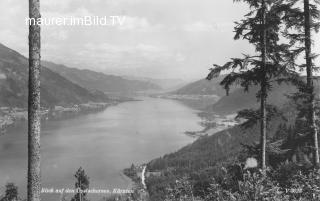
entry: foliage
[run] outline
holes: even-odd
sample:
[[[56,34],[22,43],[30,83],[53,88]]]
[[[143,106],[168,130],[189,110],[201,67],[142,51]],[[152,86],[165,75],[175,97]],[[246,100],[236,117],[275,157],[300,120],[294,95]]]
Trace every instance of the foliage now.
[[[168,194],[168,188],[173,185],[175,181],[175,177],[173,175],[169,174],[165,174],[164,176],[160,177],[151,176],[146,180],[147,190],[150,196],[150,199],[153,201],[162,201],[166,199],[166,195]]]
[[[262,201],[281,200],[282,196],[282,194],[278,186],[271,181],[267,176],[259,172],[253,173],[248,172],[244,176],[244,181],[239,181],[239,191],[235,193],[235,198],[236,196],[237,200],[241,200],[245,201],[246,200],[251,201],[260,200]]]
[[[297,102],[298,99],[302,104],[298,104],[297,108],[299,112],[297,123],[302,130],[300,140],[299,148],[301,147],[310,149],[306,151],[313,153],[314,166],[319,166],[319,153],[318,136],[315,115],[315,91],[313,81],[314,78],[313,73],[319,70],[319,66],[316,66],[314,61],[317,56],[312,52],[312,36],[313,32],[318,32],[320,27],[320,12],[317,7],[320,3],[318,0],[304,0],[303,2],[299,0],[295,0],[288,3],[289,6],[284,20],[286,27],[284,34],[294,48],[291,50],[293,57],[297,57],[301,55],[301,53],[305,53],[305,63],[295,65],[300,68],[300,71],[305,71],[307,75],[306,82],[299,82],[299,92],[292,97]]]
[[[253,110],[255,109],[246,109],[239,111],[236,117],[236,119],[244,119],[247,120],[240,125],[245,128],[249,128],[259,123],[259,121],[261,114],[261,109]],[[276,106],[270,105],[266,105],[267,116],[266,114],[267,124],[269,124],[273,118],[282,118],[282,120],[286,121],[286,118],[282,113]]]
[[[12,183],[7,183],[5,187],[5,193],[4,197],[0,199],[0,201],[17,201],[18,199],[18,187],[16,186]]]
[[[289,44],[292,46],[291,52],[293,57],[296,58],[306,50],[305,43],[306,38],[305,33],[305,24],[304,20],[305,16],[305,12],[301,6],[303,0],[288,0],[286,3],[285,17],[284,15],[283,21],[285,28],[283,33],[285,37],[289,40]],[[320,13],[318,7],[320,3],[318,0],[310,0],[309,4],[310,14],[310,30],[314,32],[319,32],[320,24]],[[305,69],[306,64],[295,64],[295,66],[300,68],[301,71]],[[314,64],[312,66],[313,70],[319,70]],[[312,60],[316,59],[316,55],[312,53]]]
[[[191,201],[195,199],[194,195],[193,194],[193,187],[188,179],[189,178],[181,178],[180,180],[176,180],[174,184],[170,187],[167,190],[167,194],[165,200],[166,201]]]
[[[320,172],[318,171],[313,171],[308,174],[303,174],[300,172],[294,176],[293,175],[291,189],[287,190],[287,194],[288,194],[291,200],[300,200],[319,201],[320,199]]]
[[[130,168],[127,168],[123,170],[123,173],[127,176],[132,180],[137,183],[139,183],[140,179],[137,175],[136,173],[137,173],[136,167],[135,167],[133,163]]]
[[[265,26],[267,30],[267,37],[266,45],[268,50],[266,55],[267,59],[265,68],[262,69],[263,64],[259,55],[249,56],[251,55],[244,55],[243,58],[233,58],[228,62],[222,66],[214,64],[214,68],[211,69],[207,79],[211,80],[213,78],[218,76],[224,71],[232,71],[219,83],[228,91],[232,84],[240,84],[247,92],[250,86],[261,85],[264,80],[267,90],[271,90],[271,86],[270,82],[272,78],[284,76],[293,73],[292,59],[284,55],[288,55],[288,46],[284,44],[278,44],[280,38],[279,34],[282,18],[284,14],[284,9],[283,1],[279,0],[271,1],[266,1],[267,7],[270,9],[264,10],[262,1],[250,0],[244,1],[250,5],[251,11],[245,17],[245,19],[240,22],[236,23],[235,32],[236,32],[235,39],[239,39],[241,38],[247,40],[256,47],[257,52],[261,52],[262,47],[261,40],[261,34],[263,30],[263,26],[261,23],[262,17],[262,13],[266,11],[266,22]],[[261,91],[258,91],[257,97],[261,97]]]
[[[273,127],[276,127],[274,134],[270,136],[267,148],[268,163],[273,169],[269,170],[267,175],[263,175],[258,171],[253,169],[248,172],[244,169],[244,162],[246,158],[257,155],[259,151],[259,145],[251,146],[245,144],[241,153],[228,155],[222,160],[215,160],[214,163],[209,163],[211,157],[217,157],[214,152],[206,152],[211,148],[216,147],[215,142],[222,140],[217,136],[206,137],[195,142],[191,147],[187,147],[175,153],[154,161],[148,164],[151,169],[160,171],[165,173],[164,176],[147,178],[148,191],[152,199],[156,201],[164,200],[163,195],[167,195],[170,191],[170,197],[165,197],[169,200],[192,200],[192,195],[199,200],[238,200],[272,200],[276,201],[285,200],[309,200],[312,193],[316,193],[320,184],[315,173],[310,172],[309,167],[302,164],[291,161],[292,156],[291,149],[293,138],[295,128],[287,125],[283,122]],[[196,168],[191,162],[184,163],[178,161],[189,155],[188,160],[192,160],[202,158],[207,162],[205,166]],[[242,134],[238,133],[227,139],[232,143],[232,138],[237,136],[242,138],[248,134],[249,130],[247,128]],[[307,193],[297,195],[293,193],[297,187],[296,186],[303,188]],[[161,161],[166,166],[157,166],[157,161]],[[225,143],[220,149],[226,148],[226,150],[230,149]],[[192,190],[187,193],[182,189],[190,189],[190,185]],[[250,136],[243,141],[249,142]],[[241,127],[236,127],[237,131],[241,130]],[[188,166],[178,164],[192,164]],[[274,123],[279,121],[273,119]],[[225,137],[227,132],[223,132]],[[195,153],[198,151],[201,155]],[[205,143],[209,143],[207,147]]]
[[[88,201],[87,196],[87,192],[86,194],[85,190],[89,189],[89,183],[90,185],[89,178],[86,174],[83,168],[81,166],[77,171],[75,175],[74,175],[76,179],[75,187],[77,192],[71,200],[72,201]]]
[[[166,201],[186,201],[193,200],[210,201],[214,200],[219,201],[308,201],[319,201],[320,197],[320,173],[317,171],[310,171],[306,173],[298,172],[292,175],[292,178],[287,178],[288,180],[292,180],[292,185],[287,188],[281,187],[273,177],[258,171],[247,171],[243,176],[243,180],[238,180],[238,189],[235,191],[224,187],[220,183],[213,179],[208,190],[208,192],[204,198],[194,198],[190,191],[186,194],[186,190],[192,187],[189,182],[184,179],[177,181],[176,185],[168,195]],[[269,171],[269,174],[275,174],[275,172]]]

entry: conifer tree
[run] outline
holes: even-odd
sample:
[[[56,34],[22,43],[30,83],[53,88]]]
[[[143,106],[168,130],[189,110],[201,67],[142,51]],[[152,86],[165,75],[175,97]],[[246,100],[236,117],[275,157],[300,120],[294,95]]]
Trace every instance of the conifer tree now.
[[[250,44],[254,45],[258,55],[244,55],[244,58],[232,58],[231,61],[221,66],[215,64],[207,78],[210,80],[218,76],[224,71],[229,73],[220,84],[226,89],[227,94],[233,84],[238,84],[242,86],[246,92],[250,87],[258,85],[260,89],[257,94],[257,97],[260,101],[260,110],[258,115],[260,122],[260,166],[262,170],[266,170],[266,152],[267,130],[267,96],[272,87],[271,81],[276,81],[276,78],[292,73],[292,61],[288,51],[289,45],[283,44],[279,44],[280,36],[279,34],[282,22],[283,13],[285,8],[282,0],[275,0],[271,1],[261,0],[236,0],[246,2],[250,7],[250,11],[241,22],[236,23],[235,32],[235,38],[236,40],[241,38],[247,40]]]
[[[89,188],[89,183],[90,185],[89,178],[86,174],[83,168],[81,166],[77,171],[75,175],[74,175],[76,179],[75,187],[77,192],[71,200],[72,201],[88,201],[87,194],[85,191],[86,190]]]
[[[301,141],[306,142],[311,144],[312,148],[314,165],[319,168],[320,162],[319,156],[318,129],[316,123],[316,108],[314,84],[314,72],[319,68],[315,66],[314,61],[316,55],[312,53],[312,32],[319,32],[320,25],[319,21],[320,13],[318,7],[320,1],[316,0],[290,0],[287,4],[289,5],[285,19],[286,25],[285,35],[290,41],[291,45],[293,45],[292,53],[296,58],[304,53],[305,59],[305,63],[297,66],[301,69],[299,70],[306,72],[306,81],[302,81],[296,82],[300,91],[293,97],[297,103],[298,99],[304,104],[299,104],[299,116],[298,116],[300,124],[304,124],[303,119],[307,120],[306,124],[307,129],[301,138],[307,139]]]
[[[12,183],[7,183],[5,187],[6,188],[4,197],[0,199],[0,201],[17,201],[18,199],[18,187],[16,186]]]

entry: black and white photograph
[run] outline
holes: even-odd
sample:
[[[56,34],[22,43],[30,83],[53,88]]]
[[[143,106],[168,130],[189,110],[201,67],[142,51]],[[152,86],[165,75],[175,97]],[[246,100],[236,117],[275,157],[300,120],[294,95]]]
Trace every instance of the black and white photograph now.
[[[320,201],[320,0],[0,0],[0,197],[0,201]]]

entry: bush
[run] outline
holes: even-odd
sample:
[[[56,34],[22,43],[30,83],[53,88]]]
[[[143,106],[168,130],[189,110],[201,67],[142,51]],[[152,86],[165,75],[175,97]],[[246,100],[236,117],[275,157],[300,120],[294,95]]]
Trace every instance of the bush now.
[[[16,186],[12,183],[8,183],[8,185],[7,183],[5,187],[6,191],[5,189],[5,194],[3,198],[0,198],[0,201],[17,201],[18,199],[18,187]]]
[[[244,181],[240,181],[239,184],[239,191],[234,194],[237,199],[235,200],[244,201],[281,201],[286,200],[280,188],[277,184],[270,180],[270,178],[260,172],[257,172],[253,173],[247,172],[244,176]]]
[[[291,179],[301,171],[301,167],[294,163],[284,163],[286,164],[282,164],[272,173],[271,177],[280,184],[280,186],[284,188],[289,188],[291,185],[292,187],[292,181]]]
[[[290,189],[286,189],[286,193],[290,198],[290,200],[313,201],[319,201],[320,199],[320,174],[319,170],[315,170],[307,174],[302,174],[301,172],[294,176],[293,175],[292,182],[292,186]]]

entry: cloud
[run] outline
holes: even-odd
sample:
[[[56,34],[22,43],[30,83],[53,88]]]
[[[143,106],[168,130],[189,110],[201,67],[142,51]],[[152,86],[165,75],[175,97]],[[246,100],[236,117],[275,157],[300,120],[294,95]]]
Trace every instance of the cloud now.
[[[205,72],[211,63],[224,63],[226,58],[238,56],[242,52],[248,52],[245,45],[240,46],[233,41],[231,26],[227,28],[220,23],[231,22],[242,17],[245,10],[230,2],[206,0],[200,2],[192,0],[72,0],[43,0],[41,4],[41,15],[46,18],[61,17],[106,16],[115,15],[126,16],[123,26],[106,27],[54,26],[42,26],[42,58],[51,61],[81,68],[104,69],[124,69],[129,75],[139,69],[141,76],[148,75],[180,77],[182,72],[191,77],[196,77]],[[24,54],[28,52],[28,28],[25,24],[25,19],[28,15],[28,2],[19,0],[0,0],[0,7],[4,8],[0,20],[0,25],[3,29],[0,33],[1,42]],[[221,30],[227,30],[228,34],[214,34]],[[225,10],[230,10],[226,14]]]
[[[2,39],[0,42],[9,47],[14,47],[14,49],[24,55],[27,55],[28,51],[28,45],[27,47],[28,41],[27,36],[27,32],[16,32],[10,29],[5,29],[7,30],[2,30],[0,33],[0,38]]]
[[[1,27],[7,28],[16,26],[16,23],[20,21],[20,19],[16,16],[19,15],[23,14],[27,15],[28,6],[26,2],[25,3],[18,0],[1,0],[0,3],[0,8],[2,8],[1,13],[0,23]],[[24,21],[24,17],[22,21],[21,19],[22,24]]]
[[[47,11],[54,10],[58,10],[63,11],[61,10],[66,10],[69,6],[74,0],[65,0],[61,1],[61,0],[60,1],[54,0],[48,0],[44,1],[41,1],[41,7],[44,8],[42,9]]]
[[[176,61],[178,62],[182,62],[186,60],[186,58],[183,54],[179,53],[177,53],[175,57]]]
[[[12,43],[14,42],[15,43],[19,41],[21,41],[21,37],[20,37],[13,31],[9,29],[5,30],[1,30],[0,34],[0,38],[4,39],[6,40],[3,42]]]
[[[85,56],[87,60],[93,61],[117,63],[121,67],[121,62],[125,61],[135,63],[135,60],[146,61],[166,61],[175,56],[170,51],[165,48],[148,44],[141,43],[134,45],[114,45],[109,43],[95,44],[89,43],[84,45],[84,48],[76,54],[79,56],[77,58]]]
[[[68,39],[68,32],[64,30],[55,30],[55,31],[48,33],[47,38],[49,40],[55,40],[64,41]]]
[[[140,44],[134,45],[114,45],[110,43],[103,43],[99,44],[87,43],[85,46],[86,50],[89,51],[101,52],[102,51],[118,53],[121,52],[153,52],[157,53],[166,51],[165,49],[160,47],[148,44],[138,43]]]
[[[190,32],[210,32],[215,30],[216,28],[216,26],[212,24],[205,23],[205,22],[198,21],[191,24],[188,24],[184,26],[183,25],[183,30]]]
[[[42,17],[45,18],[54,18],[58,17],[61,18],[76,17],[93,16],[93,14],[92,13],[88,11],[89,10],[83,7],[80,7],[72,11],[67,12],[63,12],[59,11],[59,12],[55,10],[56,11],[46,11],[42,12]]]
[[[221,22],[217,23],[215,22],[211,23],[199,21],[189,24],[185,25],[184,24],[183,29],[184,31],[197,33],[198,32],[223,32],[232,31],[234,24],[231,22]]]
[[[124,23],[119,29],[122,30],[128,30],[147,29],[150,25],[147,19],[145,18],[134,17],[126,16]]]
[[[124,23],[120,26],[118,26],[118,29],[122,31],[127,31],[146,32],[152,32],[161,31],[164,27],[163,25],[159,24],[151,24],[148,19],[144,17],[130,16],[125,16],[124,21]]]

